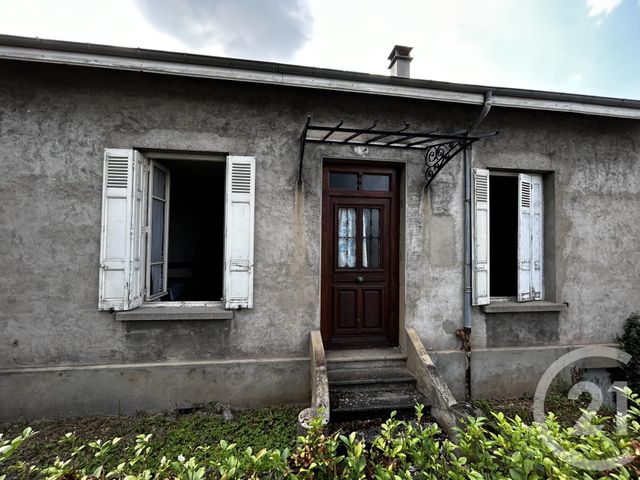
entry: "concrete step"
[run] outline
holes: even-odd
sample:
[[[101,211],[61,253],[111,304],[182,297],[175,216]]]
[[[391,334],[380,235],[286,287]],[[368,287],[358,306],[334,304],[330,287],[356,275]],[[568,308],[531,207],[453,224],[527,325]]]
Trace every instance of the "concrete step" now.
[[[364,389],[371,390],[380,389],[393,390],[410,389],[415,387],[416,379],[407,368],[390,367],[392,368],[362,368],[342,369],[332,370],[328,372],[328,377],[330,390],[349,390]]]
[[[361,368],[365,369],[386,368],[402,368],[406,366],[406,360],[407,356],[398,348],[386,348],[382,349],[342,350],[328,350],[326,353],[327,368],[329,372],[344,369],[356,369]]]
[[[392,411],[405,412],[414,410],[416,403],[421,403],[427,406],[429,402],[414,389],[405,388],[405,389],[392,390],[384,389],[348,391],[335,390],[330,394],[331,408],[331,417],[343,418],[348,415],[356,415],[361,416],[365,414],[372,416],[377,416],[383,414],[387,414]]]

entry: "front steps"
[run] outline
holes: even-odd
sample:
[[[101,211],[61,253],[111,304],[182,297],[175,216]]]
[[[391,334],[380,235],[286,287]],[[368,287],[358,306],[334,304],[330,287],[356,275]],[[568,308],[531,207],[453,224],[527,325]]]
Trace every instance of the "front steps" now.
[[[406,368],[407,356],[397,348],[391,349],[379,349],[326,351],[326,358],[330,401],[331,421],[355,417],[359,418],[387,416],[390,412],[395,410],[400,414],[410,414],[414,412],[416,402],[428,405],[429,401],[416,390],[416,377]]]

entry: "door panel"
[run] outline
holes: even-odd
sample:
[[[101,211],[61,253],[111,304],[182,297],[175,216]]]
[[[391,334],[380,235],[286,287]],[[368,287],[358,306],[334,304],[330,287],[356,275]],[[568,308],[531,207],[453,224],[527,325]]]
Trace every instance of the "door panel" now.
[[[336,331],[340,331],[355,330],[357,323],[356,319],[357,313],[357,299],[358,293],[356,289],[350,288],[335,288],[335,309]]]
[[[324,171],[323,194],[322,282],[322,333],[327,348],[359,348],[397,345],[398,331],[398,178],[395,168],[380,166],[327,164]]]
[[[363,323],[362,325],[364,329],[370,330],[375,329],[381,331],[383,327],[382,318],[382,313],[384,310],[384,301],[383,303],[384,293],[383,288],[371,289],[373,288],[368,288],[363,291]]]

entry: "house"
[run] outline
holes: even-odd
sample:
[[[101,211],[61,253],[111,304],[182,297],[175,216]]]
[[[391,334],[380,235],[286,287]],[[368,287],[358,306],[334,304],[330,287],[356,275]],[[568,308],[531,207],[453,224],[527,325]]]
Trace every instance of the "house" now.
[[[551,362],[579,346],[612,344],[620,333],[624,319],[640,306],[640,101],[436,82],[409,78],[409,49],[398,47],[392,53],[392,76],[381,76],[262,62],[6,36],[0,36],[0,251],[0,420],[188,408],[216,400],[242,406],[289,402],[308,403],[311,389],[309,335],[321,329],[324,349],[346,360],[371,351],[384,358],[401,358],[407,347],[407,328],[415,331],[456,398],[514,395],[532,391]]]

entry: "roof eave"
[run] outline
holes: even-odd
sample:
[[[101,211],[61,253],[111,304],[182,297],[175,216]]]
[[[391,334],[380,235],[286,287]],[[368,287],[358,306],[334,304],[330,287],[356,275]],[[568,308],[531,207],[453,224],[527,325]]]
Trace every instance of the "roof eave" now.
[[[478,105],[483,104],[485,91],[493,91],[493,105],[499,107],[542,110],[633,119],[640,119],[640,101],[622,99],[484,86],[401,78],[265,62],[130,48],[108,46],[0,35],[0,59],[51,63],[193,77],[349,92]]]

